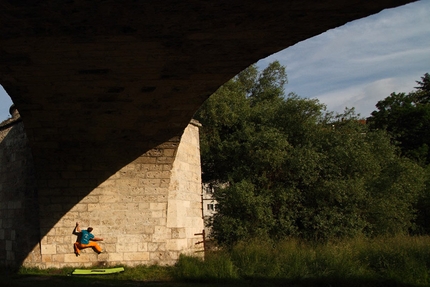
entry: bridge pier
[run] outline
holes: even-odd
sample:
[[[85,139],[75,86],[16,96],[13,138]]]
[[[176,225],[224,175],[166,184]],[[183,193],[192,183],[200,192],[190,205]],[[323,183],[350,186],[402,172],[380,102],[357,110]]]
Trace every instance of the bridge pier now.
[[[142,264],[156,264],[170,265],[175,263],[181,253],[191,254],[202,250],[203,246],[195,244],[203,239],[193,234],[202,232],[203,227],[201,196],[201,178],[198,123],[193,122],[187,126],[181,137],[175,137],[146,152],[105,179],[88,192],[88,181],[93,182],[101,179],[91,177],[93,173],[77,167],[57,172],[45,172],[37,177],[37,188],[34,188],[36,181],[27,181],[29,185],[20,189],[33,190],[34,197],[30,201],[38,200],[38,206],[29,204],[28,192],[16,194],[11,179],[0,186],[0,194],[2,201],[0,209],[0,247],[4,246],[0,259],[0,265],[19,265],[44,268],[72,266],[91,266],[97,264],[115,265],[120,264],[131,266]],[[90,249],[83,250],[80,257],[76,257],[72,247],[77,237],[71,233],[77,220],[82,227],[93,226],[95,235],[105,238],[100,244],[105,252],[98,255]],[[9,142],[18,135],[24,140],[22,123],[16,123],[13,127],[16,131],[14,135],[9,135]],[[2,141],[2,167],[12,164],[6,157],[5,144]],[[32,163],[28,153],[21,153],[21,162]],[[2,168],[1,172],[3,180],[13,175]],[[27,217],[11,218],[15,214],[23,213]],[[24,242],[29,240],[28,246],[22,247]],[[19,168],[28,170],[28,165]],[[26,148],[24,142],[21,147]],[[30,176],[23,171],[23,175]]]
[[[34,261],[40,260],[40,252],[31,252],[39,240],[39,230],[38,201],[36,189],[34,167],[32,156],[22,122],[17,112],[10,113],[15,117],[4,121],[0,125],[0,265],[13,266],[18,265],[26,256],[33,257]]]

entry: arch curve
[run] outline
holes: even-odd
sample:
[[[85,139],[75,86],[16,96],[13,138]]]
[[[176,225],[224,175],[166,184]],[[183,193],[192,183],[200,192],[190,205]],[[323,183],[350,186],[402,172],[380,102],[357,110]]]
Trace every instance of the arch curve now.
[[[9,94],[19,111],[22,118],[34,162],[40,217],[38,230],[41,241],[33,244],[39,246],[40,255],[32,261],[47,267],[62,263],[67,252],[48,240],[69,240],[49,237],[53,232],[65,232],[66,225],[74,222],[73,214],[90,214],[88,208],[98,208],[95,197],[110,200],[106,194],[97,194],[106,183],[119,172],[127,173],[131,162],[134,168],[155,168],[149,174],[162,173],[156,187],[150,177],[145,179],[143,187],[152,190],[151,197],[164,196],[156,193],[166,185],[175,191],[174,182],[182,184],[184,179],[171,177],[183,133],[198,107],[221,85],[249,65],[262,58],[308,38],[356,19],[393,7],[411,2],[407,0],[348,1],[340,0],[321,1],[286,0],[262,1],[256,0],[182,1],[174,0],[154,1],[76,0],[68,1],[0,0],[0,83]],[[168,222],[144,225],[132,224],[145,242],[144,234],[170,232],[172,241],[151,238],[153,243],[163,241],[162,244],[144,245],[134,244],[132,251],[125,246],[116,245],[130,253],[141,254],[128,262],[145,262],[147,250],[151,248],[161,256],[158,260],[170,262],[166,256],[169,244],[182,248],[185,241],[173,240],[193,237],[190,230],[182,228],[177,217],[169,228]],[[171,199],[171,216],[178,216],[182,207],[179,200],[184,194],[172,193],[163,195]],[[141,196],[137,187],[118,181],[115,188],[123,190],[129,196]],[[22,264],[24,257],[15,256],[6,248],[2,261]],[[107,220],[97,219],[96,225],[108,232],[117,223]],[[9,235],[0,239],[0,246],[9,246],[17,237]],[[168,213],[168,201],[151,207]],[[129,202],[123,200],[116,211],[125,213]],[[84,208],[78,204],[83,200],[88,201]],[[29,246],[24,252],[28,255],[33,251]],[[143,210],[151,208],[141,202]],[[2,226],[4,232],[11,228]]]

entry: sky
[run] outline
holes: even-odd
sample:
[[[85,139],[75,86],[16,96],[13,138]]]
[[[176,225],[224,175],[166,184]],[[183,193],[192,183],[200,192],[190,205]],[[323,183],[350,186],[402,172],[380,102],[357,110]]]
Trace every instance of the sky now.
[[[342,113],[345,109],[354,107],[356,112],[363,117],[368,117],[372,111],[377,110],[375,106],[377,102],[387,97],[393,92],[412,92],[417,85],[416,81],[421,80],[425,73],[430,73],[430,0],[424,0],[391,9],[384,10],[377,14],[351,22],[299,43],[271,56],[261,60],[257,63],[258,67],[265,67],[271,62],[276,60],[286,67],[288,83],[285,87],[286,94],[293,92],[303,98],[316,98],[322,103],[326,105],[328,110],[333,112]]]
[[[299,43],[259,61],[256,66],[263,68],[271,62],[276,60],[286,67],[288,78],[288,83],[285,88],[286,94],[293,92],[304,98],[316,98],[322,103],[326,105],[329,111],[342,113],[346,107],[350,108],[354,107],[357,113],[364,117],[368,117],[372,111],[376,110],[375,106],[378,101],[387,97],[393,92],[411,92],[417,86],[416,82],[426,73],[430,73],[430,0],[423,0],[391,9],[387,9],[377,14],[362,19],[356,20]],[[13,102],[0,85],[0,122],[10,117],[9,108]]]

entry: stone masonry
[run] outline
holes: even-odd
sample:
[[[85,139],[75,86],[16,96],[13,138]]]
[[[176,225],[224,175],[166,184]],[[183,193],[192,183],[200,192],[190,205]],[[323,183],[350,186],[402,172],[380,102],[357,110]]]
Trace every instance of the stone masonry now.
[[[40,260],[40,253],[29,252],[34,248],[39,239],[38,220],[38,212],[37,195],[35,185],[34,165],[31,153],[24,130],[24,127],[16,110],[11,110],[12,118],[2,122],[0,125],[0,265],[14,265],[15,262],[20,262],[28,255],[35,260]]]
[[[13,176],[5,170],[12,164],[8,158],[13,157],[4,147],[0,152],[2,163],[0,193],[1,199],[0,212],[0,247],[4,247],[0,257],[0,264],[15,265],[21,259],[24,266],[33,266],[43,268],[71,266],[111,265],[124,264],[130,266],[141,264],[174,264],[181,253],[196,254],[204,247],[195,243],[203,239],[198,234],[204,229],[201,206],[201,179],[198,123],[192,122],[185,130],[182,137],[173,139],[154,148],[122,168],[87,194],[82,196],[68,192],[64,194],[54,189],[38,187],[39,210],[33,216],[22,218],[18,221],[12,220],[13,216],[26,214],[26,209],[32,210],[35,206],[26,204],[31,199],[23,193],[16,194],[13,186],[2,188]],[[78,220],[83,228],[92,225],[94,235],[105,238],[100,244],[105,252],[98,255],[90,249],[83,250],[79,258],[74,255],[72,246],[77,237],[71,232]],[[27,232],[40,235],[40,240],[30,240],[31,244],[24,249],[27,253],[24,258],[18,259],[14,257],[22,241],[16,237],[18,225],[26,225]],[[8,135],[8,146],[14,145],[17,149],[17,135],[22,148],[25,142],[22,123],[13,127],[22,129],[15,135]],[[73,181],[82,176],[77,172],[63,174],[63,181],[59,185],[69,186],[63,182]],[[27,185],[20,188],[34,190],[34,180]],[[21,162],[26,162],[29,153],[19,155]],[[18,173],[25,178],[27,168],[22,171],[18,168]],[[2,131],[2,148],[6,132]],[[63,190],[72,190],[65,186]]]

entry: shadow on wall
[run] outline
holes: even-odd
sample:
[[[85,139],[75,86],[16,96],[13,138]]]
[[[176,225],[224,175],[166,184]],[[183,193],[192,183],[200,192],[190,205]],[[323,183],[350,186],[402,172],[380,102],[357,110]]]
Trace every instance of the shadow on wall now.
[[[36,249],[34,253],[33,250],[38,244],[40,236],[39,234],[38,205],[34,168],[31,152],[27,142],[23,124],[20,119],[13,118],[3,122],[0,128],[0,265],[14,265],[18,262],[21,263],[28,255],[40,257],[40,252]]]
[[[163,202],[167,204],[169,177],[161,180],[162,187],[152,186],[152,194],[146,194],[143,186],[154,179],[149,176],[145,179],[136,179],[136,175],[120,169],[132,162],[138,166],[154,166],[155,171],[138,170],[137,173],[154,173],[159,172],[169,174],[174,161],[181,137],[177,136],[170,139],[149,140],[149,135],[144,146],[141,141],[130,143],[135,145],[132,149],[122,146],[113,147],[111,143],[105,142],[107,147],[94,152],[94,147],[63,147],[59,149],[31,150],[29,144],[23,122],[13,118],[2,123],[0,130],[0,265],[14,266],[18,267],[28,263],[33,263],[37,266],[48,260],[49,254],[73,255],[72,244],[68,241],[76,220],[88,220],[93,225],[104,226],[105,230],[115,228],[119,231],[130,222],[131,218],[125,209],[121,224],[112,223],[112,208],[102,211],[98,211],[97,218],[92,218],[87,206],[91,204],[98,205],[97,201],[92,202],[93,196],[87,197],[91,192],[105,183],[112,175],[124,177],[124,182],[130,180],[138,182],[136,188],[124,187],[124,192],[134,192],[134,194],[126,194],[123,204],[134,203],[136,195],[140,198],[140,202],[149,206],[149,202]],[[56,232],[53,228],[69,229],[62,242],[57,242],[60,237],[50,236]],[[80,156],[71,157],[77,149],[81,149]],[[152,218],[138,218],[150,222]],[[163,170],[159,171],[160,165]],[[116,173],[121,170],[120,175]]]

